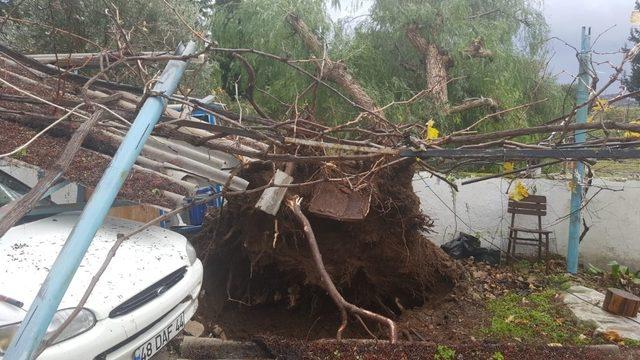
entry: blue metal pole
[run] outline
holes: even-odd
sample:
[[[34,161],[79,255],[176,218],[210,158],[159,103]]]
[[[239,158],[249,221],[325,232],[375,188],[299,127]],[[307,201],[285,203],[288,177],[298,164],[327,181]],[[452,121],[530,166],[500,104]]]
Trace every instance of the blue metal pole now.
[[[31,360],[38,349],[49,325],[73,277],[96,233],[102,224],[109,210],[137,157],[140,153],[146,141],[165,108],[166,99],[159,96],[151,96],[147,98],[107,169],[98,184],[93,194],[87,203],[79,219],[60,252],[9,347],[5,355],[4,360]],[[169,95],[173,94],[184,72],[186,65],[186,61],[170,60],[152,91]],[[176,55],[191,55],[195,49],[195,43],[189,42],[186,46],[179,45]]]
[[[567,271],[573,274],[577,273],[578,269],[579,251],[579,241],[581,221],[581,211],[583,192],[582,184],[584,173],[584,165],[581,161],[576,161],[572,181],[571,206],[569,232],[567,255]],[[582,28],[581,41],[581,51],[579,55],[579,70],[576,99],[577,104],[582,104],[588,100],[590,81],[589,69],[590,57],[590,35],[591,29]],[[586,123],[590,106],[586,105],[577,110],[576,115],[576,123]],[[576,130],[574,135],[575,139],[575,143],[583,143],[586,139],[586,130]]]

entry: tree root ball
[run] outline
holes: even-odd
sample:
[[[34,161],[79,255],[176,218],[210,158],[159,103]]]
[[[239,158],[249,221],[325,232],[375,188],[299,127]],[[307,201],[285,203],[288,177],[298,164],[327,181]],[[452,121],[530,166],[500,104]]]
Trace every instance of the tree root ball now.
[[[439,297],[450,290],[463,273],[460,266],[424,235],[432,225],[432,221],[420,211],[419,200],[413,191],[412,182],[414,171],[411,161],[404,161],[376,172],[374,176],[367,179],[365,191],[371,191],[371,207],[365,219],[360,221],[344,222],[319,217],[307,212],[327,270],[340,293],[351,303],[373,310],[382,308],[399,314],[404,308],[420,306],[431,297]],[[320,278],[312,259],[303,230],[284,203],[275,218],[253,208],[261,193],[230,197],[221,210],[217,209],[207,215],[203,230],[195,241],[201,258],[205,259],[205,291],[208,308],[218,312],[228,300],[248,305],[286,303],[291,307],[321,298],[330,301],[321,286]],[[262,163],[252,163],[239,174],[250,182],[251,189],[268,183],[274,172],[272,166]],[[298,164],[293,175],[296,183],[314,180],[323,172],[309,164]],[[296,194],[304,199],[301,208],[305,209],[313,191],[313,185],[288,190],[289,195]],[[341,171],[353,173],[371,168],[374,163],[358,162]]]

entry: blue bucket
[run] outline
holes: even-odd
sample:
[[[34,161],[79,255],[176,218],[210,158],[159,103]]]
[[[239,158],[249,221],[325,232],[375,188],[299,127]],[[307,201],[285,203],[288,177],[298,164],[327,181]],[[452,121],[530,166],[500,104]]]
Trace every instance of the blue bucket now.
[[[189,208],[188,211],[190,221],[190,225],[202,225],[204,218],[208,208],[218,208],[222,207],[223,203],[223,197],[218,197],[204,204],[197,205]],[[185,198],[185,201],[188,203],[213,195],[222,191],[222,185],[216,184],[197,189],[194,197],[190,198]]]

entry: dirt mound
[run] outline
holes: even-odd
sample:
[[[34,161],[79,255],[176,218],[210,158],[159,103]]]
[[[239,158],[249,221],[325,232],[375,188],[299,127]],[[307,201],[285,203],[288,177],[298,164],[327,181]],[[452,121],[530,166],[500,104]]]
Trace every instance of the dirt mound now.
[[[448,292],[460,276],[462,268],[423,235],[433,222],[419,210],[419,201],[412,188],[413,166],[407,161],[381,170],[361,188],[371,192],[371,208],[363,221],[344,222],[308,215],[327,269],[338,289],[349,302],[371,309],[400,313],[403,309],[422,305],[429,297]],[[289,210],[283,205],[275,218],[253,208],[260,194],[254,193],[229,199],[221,211],[209,214],[205,223],[205,228],[196,240],[202,258],[206,259],[205,289],[207,307],[213,318],[229,302],[253,306],[268,304],[286,305],[291,308],[302,306],[314,310],[327,307],[317,305],[328,300],[315,267],[302,229]],[[273,167],[259,163],[252,163],[239,174],[250,182],[252,189],[267,184],[273,173]],[[298,165],[293,175],[295,183],[315,180],[329,174],[311,166]],[[304,199],[303,208],[307,206],[314,186],[289,189],[288,195],[295,193]],[[364,162],[351,163],[349,171],[361,171],[372,164]]]

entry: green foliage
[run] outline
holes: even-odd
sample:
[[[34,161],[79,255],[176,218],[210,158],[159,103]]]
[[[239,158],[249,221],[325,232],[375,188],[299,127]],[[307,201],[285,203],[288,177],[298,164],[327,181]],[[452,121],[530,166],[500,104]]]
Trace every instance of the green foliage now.
[[[564,291],[569,289],[571,285],[571,278],[568,274],[562,273],[560,274],[554,274],[547,277],[547,281],[550,288],[552,289]]]
[[[23,51],[32,53],[96,51],[100,48],[115,49],[118,30],[105,12],[118,17],[120,25],[128,34],[131,51],[173,49],[179,41],[195,38],[182,20],[199,31],[205,23],[211,36],[223,48],[251,48],[268,52],[287,59],[297,59],[296,65],[315,75],[318,69],[311,57],[320,57],[308,50],[285,19],[289,13],[297,14],[326,46],[325,52],[332,60],[342,62],[378,105],[407,100],[426,88],[424,60],[407,39],[406,29],[417,23],[421,37],[435,44],[452,59],[453,66],[448,71],[452,81],[447,88],[451,106],[470,98],[489,97],[498,100],[501,110],[545,99],[541,103],[505,114],[499,121],[485,121],[477,131],[490,131],[538,124],[560,114],[563,107],[569,109],[573,96],[564,96],[570,89],[559,87],[546,71],[546,56],[542,44],[548,30],[541,12],[525,0],[379,0],[373,2],[370,15],[351,22],[333,22],[328,14],[331,8],[338,8],[345,3],[337,0],[168,0],[181,19],[162,0],[115,0],[111,1],[63,0],[24,0],[17,7],[4,10],[31,23],[8,22],[2,32],[2,40]],[[269,115],[275,118],[286,118],[299,114],[304,117],[313,116],[330,126],[354,119],[358,112],[342,98],[284,63],[255,54],[242,54],[256,71],[256,88],[253,96]],[[215,93],[234,110],[253,111],[245,102],[236,102],[236,96],[245,97],[248,74],[240,62],[226,53],[216,53],[197,84],[187,76],[183,86],[197,89],[193,96]],[[410,104],[391,106],[384,111],[390,121],[399,123],[420,122],[433,118],[442,136],[467,126],[488,113],[489,109],[481,108],[449,116],[425,96]],[[471,58],[465,51],[471,41],[480,39],[494,55],[490,58]],[[89,40],[68,36],[37,24],[49,24]],[[113,78],[117,81],[139,81],[138,78]],[[351,1],[351,6],[362,7],[365,1]]]
[[[491,360],[505,360],[505,359],[504,355],[500,352],[496,352],[492,355]]]
[[[202,30],[201,6],[205,3],[199,3],[195,0],[167,0],[171,8],[162,0],[97,0],[93,1],[81,0],[26,0],[17,2],[5,9],[0,9],[0,15],[4,12],[19,20],[3,22],[0,40],[11,47],[26,53],[54,53],[63,54],[71,52],[98,52],[104,50],[114,51],[119,49],[132,52],[174,50],[178,43],[195,38],[192,33],[182,21],[177,14],[192,28]],[[140,85],[141,78],[126,66],[122,65],[109,74],[111,80]],[[202,81],[208,81],[207,77],[192,78],[188,72],[181,84],[182,88],[195,88],[196,92],[191,95],[207,95],[211,88]],[[147,71],[150,77],[163,67],[163,63],[149,64]],[[215,64],[202,69],[205,75],[215,69]],[[92,75],[98,71],[83,69],[81,74]],[[119,26],[115,26],[116,18]]]
[[[619,264],[616,260],[609,262],[610,272],[610,276],[613,281],[617,284],[622,286],[626,286],[630,284],[640,285],[640,271],[636,272],[633,271],[627,266]]]
[[[539,342],[543,341],[556,343],[569,344],[584,343],[586,339],[583,334],[592,331],[585,325],[575,324],[562,306],[554,301],[557,293],[553,290],[548,289],[541,292],[533,293],[526,296],[511,293],[489,302],[488,307],[492,315],[490,325],[482,330],[482,334],[492,339],[509,340],[516,339],[527,342]]]
[[[455,350],[447,346],[443,345],[438,345],[436,349],[436,351],[434,355],[434,360],[451,360],[455,359]]]
[[[331,28],[324,7],[324,0],[277,0],[273,1],[253,0],[244,1],[231,1],[215,6],[212,21],[212,36],[222,47],[237,48],[252,48],[275,54],[284,58],[297,59],[309,59],[309,53],[286,21],[286,16],[290,11],[303,16],[305,23],[323,39]],[[258,80],[257,87],[288,103],[295,103],[297,95],[301,93],[311,84],[312,80],[297,72],[285,64],[256,55],[247,54],[245,56],[255,69]],[[241,63],[225,55],[220,55],[217,59],[220,65],[220,76],[215,79],[229,96],[235,97],[235,85],[238,81],[239,96],[246,87],[246,75]],[[266,111],[284,116],[288,108],[272,98],[259,92],[255,94],[256,101],[264,106]],[[302,67],[313,74],[315,68],[310,63],[298,63]],[[301,109],[307,104],[309,97],[303,97],[298,104]]]
[[[636,57],[631,61],[631,73],[624,76],[622,80],[622,84],[626,87],[629,92],[632,92],[640,90],[640,58]],[[631,41],[634,45],[640,43],[640,30],[636,27],[632,27],[630,31],[630,35],[627,40]],[[640,10],[640,0],[635,0],[635,10]],[[634,98],[637,100],[640,100],[640,96],[636,95]]]
[[[28,154],[28,149],[26,148],[22,148],[24,149],[21,149],[16,153],[12,156],[15,157],[13,158],[20,159],[24,157]]]
[[[640,340],[630,339],[624,339],[624,345],[630,347],[640,347]]]
[[[400,97],[405,98],[416,91],[425,87],[420,72],[412,72],[402,68],[406,62],[412,63],[414,68],[421,69],[420,56],[406,39],[404,29],[410,24],[420,24],[421,35],[428,41],[433,41],[453,59],[454,66],[449,70],[450,78],[455,79],[449,86],[450,104],[457,104],[465,99],[484,96],[496,99],[503,109],[547,98],[546,102],[524,111],[517,111],[506,115],[497,127],[495,122],[488,122],[479,130],[490,131],[507,124],[512,127],[535,124],[557,112],[560,90],[550,78],[544,76],[543,61],[544,54],[539,46],[547,28],[542,15],[525,1],[515,0],[458,0],[404,1],[400,7],[395,0],[377,0],[372,12],[372,22],[361,25],[359,41],[374,33],[374,52],[391,54],[384,65],[385,69],[393,68],[392,75],[414,81],[401,83],[409,88]],[[441,129],[446,133],[469,125],[480,117],[486,114],[486,109],[479,109],[440,119]],[[479,37],[483,39],[486,48],[494,52],[493,59],[470,58],[464,51],[470,42]],[[374,69],[363,66],[355,66],[358,70],[362,69],[377,74],[375,87],[384,88],[395,85],[382,68]],[[398,117],[405,118],[410,114],[428,114],[434,108],[432,104],[422,102]],[[358,72],[358,79],[368,79],[362,73]],[[362,56],[377,58],[371,53]],[[401,92],[403,88],[396,88],[396,93]],[[385,99],[384,103],[393,99]]]
[[[142,51],[174,49],[177,43],[193,37],[190,32],[162,0],[131,1],[127,0],[97,1],[75,0],[27,0],[16,2],[15,8],[6,9],[14,17],[27,20],[27,24],[10,22],[6,25],[15,29],[7,39],[12,46],[29,53],[37,52],[41,53],[90,52],[102,50],[95,45],[108,49],[118,49],[114,34],[118,31],[114,26],[108,14],[118,18],[120,26],[129,34],[130,51]],[[181,1],[173,0],[169,2],[184,19],[191,22],[190,26],[195,26],[195,22],[198,18],[198,5],[193,1]],[[48,25],[78,35],[74,37],[58,31],[53,31]]]
[[[370,16],[357,23],[331,23],[327,15],[327,1],[278,0],[274,1],[245,0],[227,2],[214,8],[211,32],[222,47],[255,48],[288,58],[307,59],[312,56],[284,19],[289,12],[299,15],[314,33],[327,44],[326,52],[331,59],[342,61],[370,96],[381,106],[397,101],[407,100],[426,87],[421,57],[406,38],[406,28],[411,24],[420,24],[421,35],[434,42],[453,59],[454,65],[449,71],[450,78],[459,78],[449,85],[450,103],[455,105],[465,99],[483,96],[497,99],[503,109],[547,98],[545,102],[507,114],[498,122],[487,122],[480,130],[489,131],[504,127],[515,127],[536,124],[559,114],[564,98],[563,91],[545,71],[545,54],[540,45],[547,32],[543,16],[525,0],[409,0],[405,1],[379,0],[374,2]],[[283,102],[298,105],[299,110],[313,102],[314,91],[299,95],[314,82],[285,65],[259,56],[247,55],[257,74],[257,86]],[[434,117],[439,129],[445,134],[470,124],[488,112],[486,108],[447,117],[425,97],[407,106],[392,106],[385,110],[386,117],[395,123],[422,122]],[[357,113],[344,101],[320,85],[317,92],[318,98],[316,116],[328,124],[339,124],[351,119]],[[231,97],[235,94],[235,83],[239,82],[240,96],[246,77],[238,61],[219,56],[221,76],[215,79]],[[479,37],[495,55],[492,59],[471,59],[464,51],[469,42]],[[290,117],[290,109],[271,97],[258,93],[255,98],[275,117]],[[307,70],[315,73],[315,67],[308,63],[297,63]],[[339,1],[332,1],[331,6],[340,6]]]

